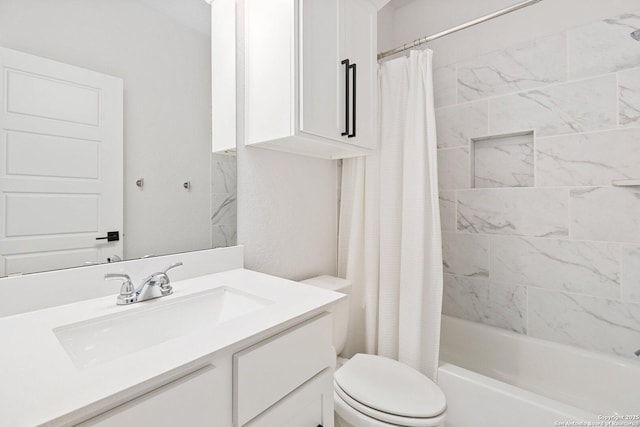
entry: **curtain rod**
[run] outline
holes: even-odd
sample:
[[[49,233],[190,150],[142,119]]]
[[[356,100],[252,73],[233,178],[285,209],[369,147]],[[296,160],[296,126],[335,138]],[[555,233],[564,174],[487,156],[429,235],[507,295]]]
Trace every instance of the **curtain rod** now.
[[[541,1],[543,0],[529,0],[516,4],[475,19],[435,34],[418,39],[391,50],[380,53],[376,56],[378,60],[416,47],[442,37],[456,32],[479,24],[529,6]]]

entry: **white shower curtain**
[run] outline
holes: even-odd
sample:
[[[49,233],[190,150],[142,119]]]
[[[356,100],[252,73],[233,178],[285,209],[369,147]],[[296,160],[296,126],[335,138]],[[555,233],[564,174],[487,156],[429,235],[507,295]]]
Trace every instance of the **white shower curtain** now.
[[[351,330],[347,352],[364,351],[395,359],[414,367],[436,381],[439,348],[442,284],[441,236],[438,197],[436,138],[432,80],[432,51],[411,51],[410,56],[386,62],[380,66],[379,134],[380,142],[379,155],[345,160],[343,164],[340,227],[339,273],[352,281]]]

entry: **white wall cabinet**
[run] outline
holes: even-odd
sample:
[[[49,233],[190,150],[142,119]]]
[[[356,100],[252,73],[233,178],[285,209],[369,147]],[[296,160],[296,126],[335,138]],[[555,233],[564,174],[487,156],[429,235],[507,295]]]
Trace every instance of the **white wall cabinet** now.
[[[218,356],[208,365],[192,373],[100,414],[77,425],[83,427],[105,427],[138,426],[171,427],[182,425],[193,427],[269,427],[278,426],[305,427],[333,427],[333,377],[332,322],[330,313],[324,313],[269,338],[243,344],[244,348],[232,349],[224,355]]]
[[[377,8],[383,4],[369,0],[245,0],[239,3],[241,24],[239,35],[240,45],[245,53],[239,57],[239,70],[244,90],[239,92],[239,114],[244,115],[245,144],[317,157],[335,159],[370,154],[376,147],[377,81],[376,50]]]

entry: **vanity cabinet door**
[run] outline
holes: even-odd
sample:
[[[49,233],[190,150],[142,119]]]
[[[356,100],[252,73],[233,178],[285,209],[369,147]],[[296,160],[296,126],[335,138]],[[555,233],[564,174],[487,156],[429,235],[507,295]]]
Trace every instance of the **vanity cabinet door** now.
[[[148,393],[80,424],[83,427],[113,427],[136,426],[171,427],[181,426],[198,427],[228,427],[227,423],[221,420],[228,419],[222,412],[226,409],[218,404],[221,400],[221,393],[228,393],[227,389],[218,390],[216,386],[220,384],[220,371],[210,365]]]
[[[304,384],[247,424],[246,427],[315,427],[319,426],[326,427],[334,427],[333,400],[333,369],[327,369]]]
[[[325,313],[233,355],[234,376],[233,380],[234,400],[234,425],[243,426],[301,386],[331,365],[334,358],[332,347],[332,321],[330,313]]]

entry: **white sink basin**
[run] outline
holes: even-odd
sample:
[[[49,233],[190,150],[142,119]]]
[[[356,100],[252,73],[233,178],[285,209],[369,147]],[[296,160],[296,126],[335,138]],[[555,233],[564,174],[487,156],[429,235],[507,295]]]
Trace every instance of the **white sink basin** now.
[[[171,300],[161,299],[138,303],[139,307],[122,313],[105,316],[56,328],[53,331],[67,353],[78,368],[85,368],[109,361],[191,333],[199,329],[216,325],[261,309],[274,302],[227,287],[223,287]]]

